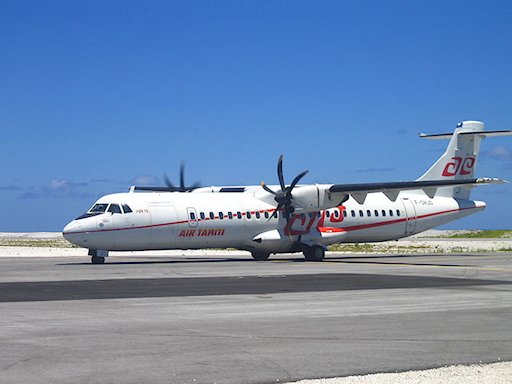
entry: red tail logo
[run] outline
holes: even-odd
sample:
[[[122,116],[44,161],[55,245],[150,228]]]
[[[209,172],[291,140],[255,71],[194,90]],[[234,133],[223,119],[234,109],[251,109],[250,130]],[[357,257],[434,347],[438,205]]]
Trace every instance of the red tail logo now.
[[[465,158],[457,157],[452,157],[452,162],[447,163],[443,171],[442,176],[449,177],[457,175],[457,174],[462,175],[467,175],[471,173],[476,161],[475,157],[469,157]]]

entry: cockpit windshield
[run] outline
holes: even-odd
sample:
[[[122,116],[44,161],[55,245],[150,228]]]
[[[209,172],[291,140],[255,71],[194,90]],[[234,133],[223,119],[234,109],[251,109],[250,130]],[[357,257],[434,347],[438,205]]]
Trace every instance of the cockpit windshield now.
[[[102,203],[96,203],[87,211],[88,212],[75,219],[77,220],[86,218],[99,215],[108,212],[112,214],[123,214],[124,209],[124,214],[133,212],[130,207],[126,204],[122,204],[123,210],[122,211],[120,205],[116,204]]]
[[[76,218],[76,220],[82,219],[102,214],[102,213],[106,212],[107,209],[109,205],[108,203],[104,203],[102,204],[96,204],[91,208],[84,214]]]
[[[107,210],[108,204],[96,204],[87,212],[90,213],[97,213],[95,214],[103,213]]]

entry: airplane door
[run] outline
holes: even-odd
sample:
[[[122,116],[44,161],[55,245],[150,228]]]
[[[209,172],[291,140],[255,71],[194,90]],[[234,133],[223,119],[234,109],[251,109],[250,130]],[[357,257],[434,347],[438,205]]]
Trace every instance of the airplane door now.
[[[176,238],[176,226],[177,216],[175,207],[172,203],[160,202],[158,203],[150,203],[151,218],[153,224],[151,232],[151,241],[153,245],[168,245]]]
[[[406,235],[407,236],[411,235],[414,231],[416,226],[416,212],[415,207],[413,203],[410,199],[406,198],[402,198],[401,200],[404,206],[406,214],[405,236]]]
[[[193,228],[197,227],[198,223],[197,213],[195,208],[191,207],[190,207],[188,208],[187,209],[187,218],[189,226],[189,227]]]

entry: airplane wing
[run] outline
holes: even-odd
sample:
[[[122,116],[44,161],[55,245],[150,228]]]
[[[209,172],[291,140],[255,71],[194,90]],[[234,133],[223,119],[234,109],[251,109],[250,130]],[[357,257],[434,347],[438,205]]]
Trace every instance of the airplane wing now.
[[[502,184],[507,182],[505,180],[494,178],[479,178],[475,179],[445,180],[417,181],[393,182],[372,183],[350,184],[335,184],[328,188],[329,193],[343,194],[347,196],[352,196],[358,203],[363,204],[368,193],[383,192],[390,200],[395,201],[400,191],[409,190],[423,190],[432,199],[435,195],[438,188],[458,186],[465,186],[469,187],[486,184]]]

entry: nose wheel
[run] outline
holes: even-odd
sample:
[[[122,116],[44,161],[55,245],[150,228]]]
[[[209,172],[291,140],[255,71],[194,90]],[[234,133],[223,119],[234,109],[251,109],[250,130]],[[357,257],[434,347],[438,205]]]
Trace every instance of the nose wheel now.
[[[91,263],[94,264],[104,264],[105,260],[105,259],[108,255],[108,251],[106,250],[99,250],[89,249],[88,253],[91,257]]]

